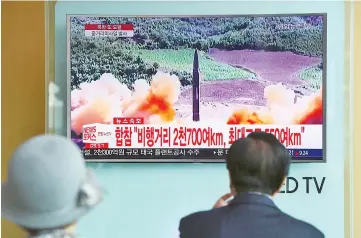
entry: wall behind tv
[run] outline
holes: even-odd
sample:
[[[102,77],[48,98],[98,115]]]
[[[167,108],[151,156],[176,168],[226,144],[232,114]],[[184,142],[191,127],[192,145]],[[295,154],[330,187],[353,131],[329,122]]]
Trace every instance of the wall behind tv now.
[[[56,47],[55,57],[56,69],[56,83],[60,86],[62,93],[61,97],[65,100],[66,96],[66,14],[138,15],[162,15],[247,14],[327,12],[328,16],[327,87],[327,144],[327,164],[296,164],[292,165],[290,176],[302,181],[302,177],[316,177],[319,181],[326,176],[326,181],[322,193],[318,194],[314,186],[306,193],[304,183],[300,184],[299,190],[292,194],[280,194],[275,201],[283,210],[320,228],[328,238],[337,238],[344,237],[344,161],[345,147],[343,139],[344,109],[344,99],[334,95],[343,95],[344,73],[344,53],[345,7],[343,2],[289,2],[262,2],[256,1],[218,2],[75,2],[59,1],[56,5],[55,27]],[[183,216],[195,211],[209,208],[217,198],[228,190],[227,173],[224,164],[88,164],[93,168],[108,193],[103,204],[87,217],[81,221],[78,232],[88,238],[108,237],[112,236],[140,238],[146,237],[163,238],[176,237],[179,219]],[[57,112],[59,133],[66,134],[66,110]]]
[[[44,8],[44,3],[40,1],[29,2],[13,1],[2,1],[1,4],[2,9],[1,22],[1,87],[1,175],[2,182],[7,176],[8,161],[11,155],[18,145],[31,137],[45,132],[45,67]],[[17,228],[12,223],[2,220],[1,223],[1,237],[11,237],[16,238],[25,236],[24,232]],[[24,27],[25,22],[33,27]]]

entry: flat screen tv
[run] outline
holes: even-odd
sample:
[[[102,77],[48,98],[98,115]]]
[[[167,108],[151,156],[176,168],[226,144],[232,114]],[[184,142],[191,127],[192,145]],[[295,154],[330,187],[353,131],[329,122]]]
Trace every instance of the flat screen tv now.
[[[67,19],[69,108],[69,137],[80,146],[87,161],[102,162],[224,162],[230,145],[236,140],[254,131],[264,131],[275,134],[286,147],[295,162],[325,162],[325,128],[326,36],[326,14],[310,14],[217,16],[148,16],[144,17],[120,16],[69,15]]]

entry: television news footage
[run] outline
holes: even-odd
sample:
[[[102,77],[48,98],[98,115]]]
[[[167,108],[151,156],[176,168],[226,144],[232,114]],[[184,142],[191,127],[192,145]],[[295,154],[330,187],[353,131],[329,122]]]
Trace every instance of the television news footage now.
[[[87,161],[139,161],[160,162],[164,161],[215,162],[224,161],[229,147],[236,140],[254,131],[265,131],[274,134],[286,147],[295,162],[325,162],[324,99],[326,32],[326,14],[313,14],[307,15],[182,17],[142,17],[68,16],[68,44],[70,96],[70,137],[82,150]]]

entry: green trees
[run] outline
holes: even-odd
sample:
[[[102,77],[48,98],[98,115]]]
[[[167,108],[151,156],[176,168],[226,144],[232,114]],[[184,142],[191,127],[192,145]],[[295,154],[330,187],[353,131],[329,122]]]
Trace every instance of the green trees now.
[[[237,50],[248,49],[272,51],[291,51],[298,54],[313,56],[322,56],[323,42],[322,35],[322,19],[316,18],[294,17],[230,17],[218,18],[214,17],[204,18],[147,18],[83,17],[79,18],[71,17],[71,66],[72,88],[77,88],[81,82],[89,82],[99,79],[100,75],[106,72],[111,73],[123,83],[131,87],[135,80],[142,78],[148,80],[154,75],[159,67],[158,62],[145,61],[138,49],[150,50],[159,49],[174,49],[172,50],[195,48],[207,52],[211,47],[226,50]],[[133,24],[135,28],[135,36],[130,39],[126,38],[101,38],[85,37],[83,27],[84,23],[109,24]],[[174,69],[170,71],[178,75],[183,85],[190,85],[191,75],[187,72]]]

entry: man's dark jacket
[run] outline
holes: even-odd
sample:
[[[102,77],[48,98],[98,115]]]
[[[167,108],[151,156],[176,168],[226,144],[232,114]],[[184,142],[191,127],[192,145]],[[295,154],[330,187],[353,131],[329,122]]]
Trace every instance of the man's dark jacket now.
[[[310,224],[296,219],[284,213],[276,207],[272,199],[264,195],[249,193],[245,193],[234,198],[228,206],[201,212],[195,213],[181,219],[179,228],[180,234],[180,238],[324,238],[324,234]]]

